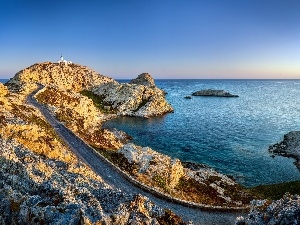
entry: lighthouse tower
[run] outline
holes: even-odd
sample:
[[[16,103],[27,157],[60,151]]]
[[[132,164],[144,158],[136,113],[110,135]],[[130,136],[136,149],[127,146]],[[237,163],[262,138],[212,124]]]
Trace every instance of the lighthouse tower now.
[[[63,56],[61,53],[60,59],[58,61],[59,64],[66,64],[64,65],[72,64],[72,62],[70,61],[64,60]]]

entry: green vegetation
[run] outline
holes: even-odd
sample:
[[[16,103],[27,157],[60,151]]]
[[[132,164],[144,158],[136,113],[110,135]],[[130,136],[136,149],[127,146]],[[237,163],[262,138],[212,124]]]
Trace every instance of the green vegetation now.
[[[249,189],[249,190],[251,193],[259,198],[269,199],[276,200],[281,199],[284,194],[288,192],[291,194],[300,194],[300,181],[292,181],[290,182],[281,183],[277,184],[265,185],[260,185],[256,187],[250,188]]]
[[[87,97],[92,100],[96,108],[97,107],[101,112],[106,113],[115,113],[115,111],[116,110],[112,109],[112,105],[107,103],[103,101],[104,97],[105,96],[101,96],[94,94],[92,91],[84,90],[79,93]],[[111,108],[109,109],[105,108],[107,107]]]
[[[154,175],[152,179],[155,181],[158,186],[162,188],[163,188],[166,192],[168,188],[167,187],[167,183],[165,178],[158,175]]]

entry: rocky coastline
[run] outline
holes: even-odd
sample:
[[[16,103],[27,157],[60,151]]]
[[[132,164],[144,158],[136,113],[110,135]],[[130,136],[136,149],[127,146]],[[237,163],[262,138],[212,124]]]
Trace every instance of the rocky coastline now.
[[[34,96],[37,101],[53,114],[61,123],[132,179],[172,199],[178,199],[191,205],[200,205],[213,209],[246,209],[255,196],[232,179],[208,167],[175,159],[149,148],[135,145],[126,133],[113,129],[105,129],[101,127],[104,121],[120,116],[150,117],[172,112],[174,108],[165,100],[165,92],[157,87],[150,74],[144,72],[127,84],[122,84],[108,77],[101,75],[86,67],[77,64],[65,65],[47,62],[33,65],[17,73],[5,86],[0,83],[0,159],[1,163],[0,178],[0,213],[0,223],[16,223],[31,224],[43,223],[61,224],[71,220],[70,224],[185,224],[182,219],[170,211],[157,206],[145,196],[127,193],[111,186],[76,156],[54,130],[59,128],[50,126],[39,110],[25,101],[35,89],[40,89]],[[299,146],[293,143],[290,148]],[[282,143],[280,149],[287,143]]]
[[[296,163],[295,163],[298,169],[300,169],[300,131],[293,131],[284,135],[283,140],[280,142],[270,146],[269,148],[269,152],[274,154],[286,157],[292,157],[296,159]]]
[[[230,93],[223,90],[206,89],[204,90],[197,91],[191,94],[194,96],[203,96],[220,97],[238,97],[240,96],[236,95]]]

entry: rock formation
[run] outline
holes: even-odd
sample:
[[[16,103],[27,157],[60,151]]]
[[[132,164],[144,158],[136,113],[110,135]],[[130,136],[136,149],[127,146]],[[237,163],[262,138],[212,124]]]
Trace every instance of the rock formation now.
[[[150,87],[155,87],[155,83],[154,80],[150,74],[147,73],[143,73],[139,75],[138,76],[137,78],[130,81],[129,84],[135,84],[142,85]]]
[[[293,131],[286,134],[285,133],[284,137],[283,141],[280,142],[269,147],[269,152],[279,155],[288,157],[292,157],[296,159],[297,161],[297,166],[300,170],[300,131]]]
[[[112,109],[116,111],[117,115],[122,116],[127,116],[148,117],[160,115],[170,112],[173,112],[173,108],[165,99],[165,92],[155,86],[153,86],[154,84],[153,80],[149,74],[141,74],[138,78],[133,80],[128,84],[122,84],[115,82],[106,83],[98,86],[92,90],[94,94],[98,95],[102,99],[103,103]]]
[[[251,198],[251,196],[245,191],[234,181],[228,177],[215,171],[210,168],[201,166],[190,163],[184,163],[184,165],[188,165],[193,164],[193,167],[184,167],[179,159],[173,159],[166,155],[157,152],[148,147],[140,147],[131,143],[123,146],[118,152],[116,163],[137,180],[151,187],[159,189],[159,191],[177,198],[202,204],[207,204],[215,206],[234,206],[234,207],[247,205]],[[120,160],[123,156],[126,160]]]
[[[230,93],[223,90],[217,90],[209,89],[205,89],[207,90],[202,90],[192,93],[193,96],[206,96],[223,97],[239,97],[238,95],[234,95]]]
[[[250,212],[246,218],[242,217],[237,217],[235,225],[262,225],[279,224],[288,224],[295,225],[300,224],[300,195],[294,195],[286,194],[279,200],[274,201],[264,200],[253,200],[251,203],[252,207]]]
[[[84,66],[76,64],[65,65],[63,64],[47,62],[35,64],[17,73],[12,79],[8,81],[8,86],[12,89],[18,91],[22,91],[26,85],[37,83],[35,82],[45,85],[49,84],[54,85],[62,89],[72,90],[77,92],[85,89],[89,89],[94,86],[104,83],[114,81],[111,78],[101,75],[90,69]]]

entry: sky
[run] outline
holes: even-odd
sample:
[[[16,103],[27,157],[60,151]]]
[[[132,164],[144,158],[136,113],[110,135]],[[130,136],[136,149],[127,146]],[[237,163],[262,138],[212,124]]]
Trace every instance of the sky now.
[[[62,53],[66,60],[70,60],[76,63],[87,66],[101,74],[118,79],[131,79],[144,72],[149,72],[155,79],[173,79],[184,78],[207,79],[241,79],[274,78],[279,79],[292,78],[300,78],[300,0],[125,0],[67,0],[63,1],[51,0],[0,0],[0,78],[9,78],[19,71],[35,63],[48,61],[56,62]]]

